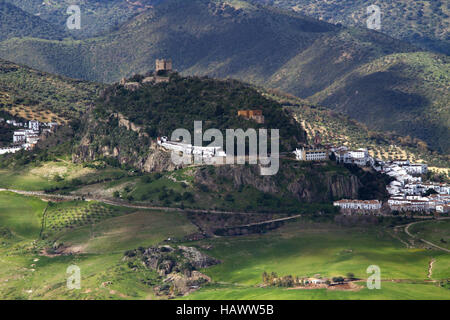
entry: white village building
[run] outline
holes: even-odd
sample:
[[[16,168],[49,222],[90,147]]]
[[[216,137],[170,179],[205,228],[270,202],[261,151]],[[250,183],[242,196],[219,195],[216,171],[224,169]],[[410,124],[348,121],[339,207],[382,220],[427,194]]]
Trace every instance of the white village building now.
[[[222,149],[222,147],[212,147],[194,146],[190,144],[179,142],[168,141],[167,137],[158,138],[158,144],[166,149],[181,153],[184,155],[189,155],[200,156],[204,158],[222,157],[226,157],[226,153]]]
[[[378,200],[353,200],[343,199],[345,200],[334,201],[333,205],[342,209],[345,211],[378,211],[382,208],[382,203]]]
[[[296,157],[297,161],[323,161],[329,159],[329,154],[327,150],[321,149],[313,149],[307,150],[304,148],[300,149],[297,149],[293,152]]]
[[[35,131],[37,131],[38,132],[40,128],[40,124],[39,121],[34,120],[30,120],[32,121],[29,121],[29,129]]]
[[[25,143],[26,141],[27,134],[26,130],[17,130],[19,131],[15,131],[13,135],[13,142],[14,144]]]
[[[339,163],[351,164],[355,164],[361,166],[366,166],[368,162],[372,164],[373,160],[369,155],[368,149],[362,148],[355,150],[346,150],[342,148],[341,148],[335,152],[336,160]]]
[[[21,147],[9,147],[7,148],[0,148],[0,155],[2,155],[10,153],[15,153],[21,150],[23,148]]]
[[[411,164],[409,165],[403,166],[403,167],[407,172],[408,173],[412,175],[419,175],[426,174],[428,171],[428,166],[425,164]]]
[[[20,130],[14,131],[13,138],[13,143],[17,145],[18,144],[25,144],[23,143],[31,144],[35,144],[39,141],[39,137],[36,131],[28,129],[22,129]]]

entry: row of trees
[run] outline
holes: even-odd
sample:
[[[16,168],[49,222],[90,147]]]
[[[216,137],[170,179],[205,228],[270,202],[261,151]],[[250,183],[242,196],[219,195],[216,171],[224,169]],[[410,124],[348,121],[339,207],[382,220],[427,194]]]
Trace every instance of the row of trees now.
[[[297,276],[288,275],[279,277],[275,272],[268,273],[264,271],[262,275],[263,284],[268,286],[287,287],[301,286],[305,286],[311,283],[310,279],[306,277],[301,278]],[[329,279],[324,279],[324,284],[329,285],[333,283],[337,284],[341,284],[348,280],[356,280],[354,273],[347,273],[347,279],[342,276],[333,277],[331,282]]]

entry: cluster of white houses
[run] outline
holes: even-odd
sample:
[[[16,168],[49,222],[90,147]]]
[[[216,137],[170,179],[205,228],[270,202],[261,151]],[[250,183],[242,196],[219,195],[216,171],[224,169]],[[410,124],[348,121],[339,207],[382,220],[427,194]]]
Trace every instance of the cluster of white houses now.
[[[295,156],[298,161],[321,161],[328,160],[333,153],[338,163],[351,164],[355,164],[361,166],[373,165],[375,161],[369,154],[368,150],[363,148],[352,150],[344,146],[340,147],[318,148],[304,149],[306,148],[297,149],[293,152]]]
[[[332,147],[325,149],[295,149],[294,154],[299,161],[320,161],[328,159],[331,154],[334,154],[337,162],[347,164],[355,164],[359,166],[371,166],[374,170],[387,175],[395,179],[386,187],[390,197],[387,203],[391,211],[396,212],[416,212],[429,213],[433,212],[444,213],[448,213],[450,206],[450,185],[442,183],[422,183],[422,176],[428,172],[428,168],[427,164],[412,163],[407,160],[395,160],[385,162],[371,157],[367,149],[361,148],[362,149],[351,150],[346,147]],[[339,207],[344,214],[351,213],[355,213],[380,214],[384,203],[377,200],[351,200],[346,199],[334,202],[334,206]],[[424,198],[425,193],[434,193]]]
[[[157,139],[158,145],[168,150],[177,152],[186,156],[198,156],[204,158],[226,157],[226,153],[222,149],[222,147],[209,147],[197,146],[181,142],[169,141],[167,137],[161,137]]]
[[[12,145],[8,147],[4,148],[0,148],[0,155],[11,153],[15,153],[23,149],[28,150],[33,149],[38,142],[40,138],[40,134],[44,132],[51,132],[52,129],[57,127],[58,123],[53,122],[47,123],[41,123],[36,120],[32,120],[27,123],[21,123],[14,120],[7,120],[6,123],[13,126],[18,127],[24,127],[21,129],[14,131]],[[41,126],[45,126],[47,128],[42,128]]]
[[[449,213],[450,195],[450,185],[443,183],[423,183],[421,175],[428,173],[428,166],[425,164],[415,164],[411,163],[407,160],[395,160],[390,162],[382,163],[375,169],[396,179],[387,186],[390,197],[388,204],[391,210],[395,212],[412,212],[433,213],[431,212],[445,213]],[[430,194],[427,196],[423,195]]]
[[[382,202],[378,200],[351,200],[344,199],[344,200],[335,201],[333,205],[340,208],[342,213],[346,214],[350,214],[354,212],[365,213],[370,214],[381,213]]]
[[[434,194],[427,196],[414,195],[400,196],[394,196],[389,199],[388,203],[392,211],[403,212],[429,212],[448,213],[450,208],[450,194]]]
[[[395,161],[386,162],[378,161],[377,166],[373,167],[378,171],[388,175],[392,177],[397,181],[404,182],[421,182],[422,180],[420,176],[428,172],[428,166],[425,164],[415,164],[411,163],[407,160],[393,160]]]

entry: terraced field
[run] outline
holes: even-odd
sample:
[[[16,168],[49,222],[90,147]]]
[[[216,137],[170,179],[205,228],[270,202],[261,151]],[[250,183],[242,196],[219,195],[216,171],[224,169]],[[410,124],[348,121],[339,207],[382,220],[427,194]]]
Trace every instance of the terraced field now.
[[[56,203],[49,209],[55,219],[51,219],[54,225],[67,226],[67,221],[57,214],[65,213],[74,219],[77,215],[94,217],[95,213],[99,214],[100,222],[87,226],[70,225],[74,228],[65,228],[62,236],[57,241],[67,252],[74,247],[82,248],[75,254],[58,254],[46,255],[41,251],[55,242],[55,238],[39,239],[42,215],[48,204],[36,198],[22,196],[7,192],[0,192],[0,299],[155,299],[151,284],[157,281],[158,275],[150,270],[141,270],[137,272],[129,268],[122,258],[125,251],[142,246],[150,246],[160,243],[168,237],[182,238],[192,232],[196,232],[196,228],[182,214],[130,209],[124,208],[112,208],[96,203]],[[66,286],[67,276],[66,269],[72,265],[80,266],[82,278],[82,290],[69,290]],[[111,218],[110,212],[117,216]]]
[[[81,226],[94,224],[106,219],[118,216],[124,213],[119,208],[105,205],[100,203],[92,202],[87,203],[74,201],[72,202],[68,202],[56,205],[51,205],[46,212],[44,219],[42,236],[47,237],[50,235],[54,235],[69,229],[73,229]]]

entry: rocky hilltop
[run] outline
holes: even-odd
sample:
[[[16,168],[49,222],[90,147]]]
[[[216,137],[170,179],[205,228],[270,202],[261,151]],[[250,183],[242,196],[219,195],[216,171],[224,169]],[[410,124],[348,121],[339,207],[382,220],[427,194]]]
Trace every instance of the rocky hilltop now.
[[[286,202],[291,199],[293,209],[296,203],[328,203],[334,200],[344,198],[385,199],[385,180],[374,172],[340,166],[330,161],[319,163],[304,163],[291,160],[289,154],[297,147],[306,144],[306,133],[298,122],[276,102],[264,97],[251,86],[232,80],[225,81],[196,77],[184,78],[173,72],[166,83],[143,83],[144,76],[137,76],[113,85],[105,90],[93,109],[88,112],[82,121],[73,155],[73,162],[105,161],[113,165],[131,167],[143,172],[160,172],[171,171],[182,168],[173,164],[170,153],[156,143],[156,137],[169,136],[176,128],[185,128],[192,132],[194,121],[203,120],[203,131],[213,127],[223,131],[229,128],[246,130],[250,128],[280,128],[280,148],[285,155],[281,160],[279,173],[273,176],[261,176],[259,165],[223,165],[212,167],[200,167],[193,170],[193,184],[196,196],[203,195],[199,201],[213,197],[210,192],[224,195],[243,188],[249,187],[263,194],[276,196],[278,200],[262,199],[259,208],[264,207],[263,202],[267,202],[267,207],[277,207],[273,202],[285,199],[284,207],[289,207]],[[259,109],[264,115],[264,123],[259,123],[237,116],[240,109]],[[133,83],[133,89],[129,89],[128,83]]]
[[[168,81],[163,83],[146,83],[143,76],[137,76],[108,87],[101,95],[93,109],[88,112],[83,120],[73,158],[74,162],[90,161],[109,158],[122,165],[129,165],[146,172],[172,170],[177,168],[169,161],[170,154],[164,152],[157,147],[156,142],[157,137],[170,136],[173,131],[179,128],[185,128],[193,134],[194,121],[202,121],[203,131],[213,128],[221,130],[225,138],[225,129],[243,129],[276,128],[280,130],[280,147],[282,151],[291,151],[306,142],[306,134],[302,127],[276,102],[263,97],[254,87],[235,80],[219,80],[195,77],[182,77],[173,72]],[[255,109],[262,111],[265,123],[258,123],[238,116],[238,110],[252,110]],[[133,89],[129,89],[130,82],[134,84]]]
[[[220,261],[205,254],[194,247],[162,245],[148,248],[140,248],[136,250],[127,251],[124,258],[130,262],[135,261],[140,261],[149,269],[156,271],[163,279],[163,284],[154,288],[156,294],[169,296],[184,295],[197,289],[202,285],[211,281],[209,277],[198,271],[198,269],[203,269],[220,263]]]

